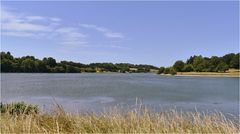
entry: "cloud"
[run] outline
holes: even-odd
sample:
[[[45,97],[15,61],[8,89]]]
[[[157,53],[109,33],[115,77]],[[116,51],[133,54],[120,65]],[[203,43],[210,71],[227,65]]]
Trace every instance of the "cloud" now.
[[[53,17],[49,19],[52,21],[58,22],[62,20],[59,18]]]
[[[2,26],[2,30],[18,31],[22,31],[37,32],[45,32],[43,31],[47,32],[52,30],[52,28],[48,26],[37,24],[28,23],[24,22],[21,23],[17,22],[10,22],[6,23],[3,23]]]
[[[107,47],[110,48],[127,49],[118,45],[120,42],[113,42],[107,45],[104,42],[110,41],[105,38],[99,42],[106,45],[97,45],[98,42],[93,37],[89,38],[89,35],[81,32],[81,29],[86,28],[95,30],[102,33],[108,39],[121,39],[125,38],[122,33],[114,32],[108,28],[102,27],[96,25],[84,24],[80,24],[80,27],[68,26],[64,25],[61,18],[56,17],[52,16],[53,17],[35,15],[31,14],[22,13],[12,9],[7,9],[3,7],[1,9],[1,24],[2,26],[1,31],[1,35],[14,37],[25,38],[44,39],[49,39],[55,41],[63,49],[68,49],[72,50],[81,47],[96,47],[103,48]],[[114,40],[117,41],[123,41],[121,40]]]
[[[87,35],[84,34],[78,31],[80,30],[74,27],[62,27],[60,28],[55,30],[55,32],[59,35],[57,36],[61,36],[61,43],[59,43],[67,46],[80,46],[87,45],[88,42],[86,40]]]
[[[123,39],[124,37],[125,36],[121,33],[116,32],[112,32],[111,30],[104,27],[96,26],[98,25],[86,24],[80,24],[81,27],[92,29],[96,30],[103,33],[106,37],[111,38],[118,38]]]
[[[36,35],[31,33],[25,32],[3,32],[2,35],[9,36],[22,37],[32,37]]]
[[[54,29],[54,25],[49,25],[52,23],[54,23],[48,18],[50,17],[37,16],[22,14],[24,13],[15,12],[7,10],[3,7],[1,9],[2,14],[1,19],[2,30],[1,28],[2,35],[8,36],[23,37],[37,37],[38,35],[42,35],[46,34],[50,32]],[[42,23],[42,21],[46,22],[47,23]]]
[[[46,20],[46,18],[41,16],[26,16],[26,19],[29,21],[37,21]]]
[[[58,43],[66,46],[77,46],[85,44],[86,46],[87,42],[86,39],[85,41],[86,35],[81,33],[78,28],[72,27],[67,27],[63,26],[59,23],[61,20],[60,18],[54,17],[39,16],[33,15],[27,15],[22,13],[10,11],[4,8],[1,9],[2,14],[1,19],[2,25],[1,34],[5,36],[19,37],[23,37],[40,38],[47,39],[45,38],[51,39],[48,37],[53,37],[57,39]]]

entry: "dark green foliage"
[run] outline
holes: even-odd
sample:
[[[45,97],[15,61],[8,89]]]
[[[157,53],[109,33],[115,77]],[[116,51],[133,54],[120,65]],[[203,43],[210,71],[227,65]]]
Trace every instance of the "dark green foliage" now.
[[[62,61],[58,64],[55,59],[51,57],[45,58],[42,60],[37,59],[33,56],[26,56],[19,58],[14,58],[11,54],[10,52],[4,53],[6,52],[1,52],[1,72],[24,72],[35,73],[33,72],[42,73],[79,73],[84,72],[93,73],[98,71],[99,72],[119,72],[123,73],[130,72],[149,72],[151,68],[152,69],[158,69],[157,67],[150,65],[137,65],[126,63],[120,63],[116,64],[110,63],[92,63],[88,65],[80,63],[78,63],[70,61]],[[131,70],[131,68],[133,68],[136,70]]]
[[[170,74],[170,67],[167,67],[166,69],[165,67],[164,74]]]
[[[20,102],[16,103],[6,104],[0,103],[0,109],[1,113],[6,113],[14,115],[25,114],[29,114],[38,113],[39,111],[39,109],[37,105],[27,104],[23,102]]]
[[[240,61],[239,57],[239,53],[235,55],[234,56],[231,60],[229,65],[231,69],[232,68],[239,69],[239,59]]]
[[[66,65],[66,73],[81,73],[81,69],[80,68],[69,65]]]
[[[176,61],[172,68],[171,67],[167,68],[163,71],[166,74],[172,74],[177,73],[174,71],[185,72],[190,72],[194,71],[199,72],[226,72],[229,68],[238,69],[239,69],[239,53],[235,54],[234,53],[230,53],[223,56],[224,57],[212,56],[211,58],[205,57],[200,56],[202,55],[197,56],[195,55],[190,57],[185,63],[182,61]],[[162,73],[162,68],[161,71],[159,69],[159,73]]]
[[[185,64],[183,70],[183,72],[190,72],[194,71],[193,66],[192,64]]]
[[[158,71],[158,74],[160,74],[164,73],[165,69],[165,67],[160,67]]]
[[[170,72],[169,72],[171,75],[175,75],[177,73],[175,69],[172,67],[170,68]]]
[[[211,58],[199,56],[191,56],[185,63],[182,61],[176,61],[172,68],[158,68],[154,66],[141,64],[137,65],[126,63],[120,63],[116,64],[110,63],[96,63],[86,64],[78,63],[70,61],[62,61],[58,64],[55,59],[51,57],[45,58],[42,60],[37,59],[33,56],[26,56],[18,58],[13,57],[10,52],[1,52],[1,72],[26,72],[35,73],[33,72],[42,73],[70,73],[93,72],[114,72],[129,73],[150,72],[151,69],[159,70],[158,73],[173,74],[177,71],[184,72],[198,71],[196,72],[225,72],[229,68],[239,69],[239,53],[237,54],[232,53],[224,55],[223,57],[212,56]]]
[[[229,69],[228,65],[224,62],[220,62],[215,69],[216,71],[220,72],[224,72],[228,70]]]
[[[174,70],[175,68],[175,71],[179,72],[183,71],[184,65],[185,63],[183,61],[179,60],[178,61],[177,60],[173,66]]]
[[[21,68],[23,71],[24,72],[35,72],[36,70],[36,69],[35,65],[34,60],[33,60],[29,58],[30,59],[26,58],[28,59],[23,60],[21,64]]]
[[[167,67],[166,69],[165,67],[164,74],[168,74],[175,75],[176,73],[175,69],[172,67]]]
[[[43,58],[43,62],[50,67],[55,67],[57,65],[56,60],[51,57],[47,57],[49,58]]]

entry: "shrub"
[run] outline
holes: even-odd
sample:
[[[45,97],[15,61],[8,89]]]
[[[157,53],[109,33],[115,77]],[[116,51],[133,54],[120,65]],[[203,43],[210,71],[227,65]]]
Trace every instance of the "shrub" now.
[[[160,74],[164,73],[165,69],[164,67],[160,67],[158,71],[158,74]]]
[[[23,102],[18,102],[16,103],[6,104],[0,103],[0,109],[1,113],[7,113],[13,115],[25,114],[29,114],[38,113],[39,111],[39,109],[37,105],[27,104]]]

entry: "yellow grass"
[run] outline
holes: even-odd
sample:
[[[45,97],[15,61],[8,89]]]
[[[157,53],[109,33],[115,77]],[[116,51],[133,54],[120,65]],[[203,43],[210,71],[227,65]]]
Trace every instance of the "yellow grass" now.
[[[229,69],[228,71],[224,72],[220,73],[222,72],[177,72],[177,76],[202,76],[217,77],[240,77],[240,71],[237,69]]]
[[[135,109],[124,112],[116,108],[109,111],[98,114],[91,113],[87,114],[72,114],[64,112],[63,108],[59,108],[51,113],[47,113],[29,114],[11,115],[6,113],[1,115],[1,133],[229,133],[239,133],[239,123],[235,123],[230,120],[226,119],[223,114],[217,112],[210,114],[202,114],[198,112],[178,112],[175,110],[171,110],[163,112],[151,112],[148,108],[143,108]]]

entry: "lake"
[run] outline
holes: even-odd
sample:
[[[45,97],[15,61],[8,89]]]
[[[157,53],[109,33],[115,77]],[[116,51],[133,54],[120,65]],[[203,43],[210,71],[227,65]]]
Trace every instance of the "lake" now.
[[[199,111],[211,111],[216,110],[231,114],[238,115],[239,105],[239,78],[231,78],[195,77],[162,76],[154,74],[146,74],[142,73],[136,74],[122,74],[118,73],[106,74],[70,74],[20,73],[1,73],[1,98],[2,102],[24,101],[39,105],[43,109],[49,109],[56,102],[62,105],[69,111],[100,111],[110,107],[117,106],[124,108],[130,108],[136,106],[136,103],[152,107],[156,110],[161,110],[169,108],[174,108],[186,111],[198,110]]]

